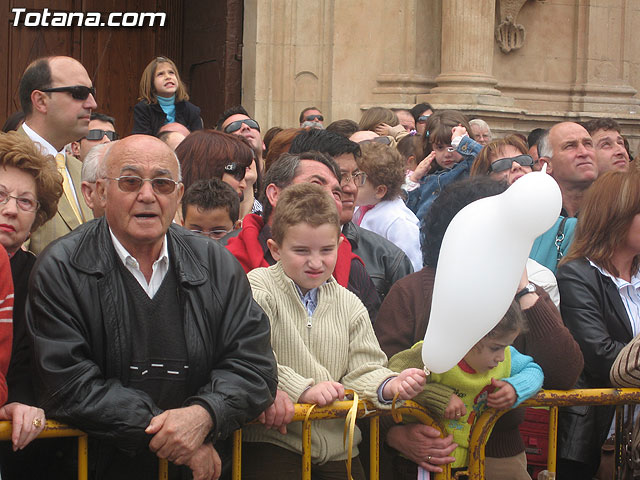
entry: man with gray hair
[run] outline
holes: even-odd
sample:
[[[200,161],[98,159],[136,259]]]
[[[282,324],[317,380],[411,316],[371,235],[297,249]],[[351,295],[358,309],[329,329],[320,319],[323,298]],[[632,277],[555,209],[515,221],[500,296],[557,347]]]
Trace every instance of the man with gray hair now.
[[[562,216],[573,217],[577,216],[585,192],[597,178],[599,173],[592,139],[588,131],[582,126],[573,122],[561,122],[553,126],[538,139],[538,150],[540,162],[547,164],[547,171],[557,182],[561,190],[563,207]]]
[[[488,123],[481,119],[474,119],[469,122],[472,132],[471,132],[476,142],[480,143],[481,145],[486,146],[492,139],[492,133]]]
[[[555,125],[540,136],[537,142],[540,165],[546,165],[546,172],[554,178],[560,189],[562,197],[562,208],[560,217],[550,229],[535,240],[529,256],[555,273],[559,259],[566,254],[572,242],[578,214],[585,193],[598,175],[598,167],[595,160],[595,153],[592,139],[586,129],[577,123],[569,122],[562,122]]]
[[[100,170],[102,161],[105,156],[112,145],[119,140],[107,143],[102,143],[95,146],[88,152],[84,159],[81,171],[81,191],[86,203],[93,212],[94,218],[98,218],[104,215],[104,210],[97,197],[97,190],[96,185]]]
[[[84,431],[94,439],[91,479],[154,479],[158,477],[158,457],[170,460],[170,478],[218,479],[222,466],[219,454],[226,438],[246,422],[257,418],[273,401],[277,383],[277,368],[271,347],[269,319],[253,300],[247,277],[232,256],[219,244],[172,223],[183,192],[178,161],[173,151],[157,138],[135,134],[114,144],[103,160],[104,174],[97,177],[97,197],[105,211],[104,217],[84,225],[53,243],[41,256],[33,273],[26,312],[27,326],[34,353],[36,393],[48,415]]]

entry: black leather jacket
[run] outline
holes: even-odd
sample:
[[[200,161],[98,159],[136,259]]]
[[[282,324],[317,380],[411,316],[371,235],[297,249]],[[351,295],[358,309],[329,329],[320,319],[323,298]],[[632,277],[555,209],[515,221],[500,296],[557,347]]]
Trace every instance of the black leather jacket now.
[[[102,218],[83,225],[52,244],[38,259],[31,277],[26,319],[35,359],[36,393],[48,416],[77,427],[98,438],[115,440],[119,449],[133,453],[147,446],[151,437],[143,432],[151,418],[162,412],[145,392],[126,387],[131,354],[129,310],[127,306],[128,293],[116,262],[119,261],[111,240],[106,220]],[[187,386],[190,396],[183,405],[200,404],[212,414],[214,426],[210,436],[215,440],[225,437],[248,421],[257,417],[273,400],[277,384],[277,369],[270,343],[270,323],[262,309],[253,301],[248,281],[238,262],[222,246],[204,236],[195,234],[173,224],[167,232],[169,256],[177,278],[179,303],[183,306],[184,333],[189,362]]]
[[[342,232],[351,244],[353,253],[357,254],[363,261],[366,269],[382,301],[391,287],[396,281],[413,272],[413,267],[409,259],[403,251],[387,239],[375,233],[356,225],[352,222],[347,222],[342,228]]]
[[[569,262],[558,267],[557,277],[561,301],[560,307],[563,321],[578,343],[584,356],[584,368],[574,388],[610,388],[609,372],[614,361],[621,350],[633,337],[629,319],[617,288],[611,278],[602,274],[583,257]],[[561,408],[559,420],[559,457],[584,463],[591,466],[595,474],[600,456],[600,448],[607,437],[614,413],[614,407],[606,406],[576,406]]]

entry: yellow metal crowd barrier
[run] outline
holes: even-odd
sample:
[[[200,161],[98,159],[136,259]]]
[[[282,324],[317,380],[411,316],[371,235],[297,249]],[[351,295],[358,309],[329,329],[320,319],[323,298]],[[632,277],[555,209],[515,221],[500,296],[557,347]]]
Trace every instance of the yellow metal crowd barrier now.
[[[84,432],[67,426],[52,420],[47,420],[45,427],[37,438],[42,439],[46,438],[67,437],[78,437],[78,480],[88,480],[88,437]],[[11,440],[12,428],[11,422],[7,421],[0,421],[0,441]]]
[[[558,407],[576,405],[611,405],[640,404],[640,389],[586,389],[565,391],[551,390],[544,390],[522,404],[522,407],[550,407],[548,465],[549,479],[555,478],[556,467]],[[293,421],[303,421],[303,455],[302,480],[311,480],[311,422],[339,418],[346,418],[353,405],[353,401],[339,401],[324,407],[316,407],[306,404],[297,404]],[[470,480],[484,480],[485,464],[485,446],[494,423],[509,410],[488,409],[476,421],[471,431],[468,474]],[[379,480],[379,417],[392,414],[391,410],[378,410],[368,401],[359,401],[357,407],[357,418],[368,418],[370,422],[370,480]],[[47,425],[38,438],[71,437],[78,437],[78,480],[87,480],[88,465],[87,456],[88,452],[87,435],[82,431],[71,428],[52,420],[47,420]],[[403,415],[410,415],[422,423],[443,431],[442,427],[431,417],[426,409],[411,401],[405,401],[396,408],[394,412],[397,421]],[[238,430],[233,435],[233,453],[232,480],[241,480],[242,431]],[[3,420],[0,424],[0,440],[11,440],[11,423]],[[168,480],[168,462],[160,459],[159,470],[159,480]],[[435,475],[435,480],[448,480],[452,479],[450,466],[443,466],[443,472]]]

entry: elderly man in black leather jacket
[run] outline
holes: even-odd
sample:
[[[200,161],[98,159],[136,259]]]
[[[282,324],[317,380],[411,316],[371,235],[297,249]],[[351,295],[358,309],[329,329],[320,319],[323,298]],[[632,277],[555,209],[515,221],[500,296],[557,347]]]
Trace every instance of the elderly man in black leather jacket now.
[[[27,309],[27,323],[34,350],[37,395],[48,415],[83,430],[99,441],[91,446],[93,478],[157,478],[157,456],[188,467],[177,467],[171,478],[186,478],[192,473],[194,479],[217,478],[222,473],[216,444],[246,422],[255,418],[273,402],[278,376],[271,347],[268,318],[253,300],[245,274],[230,254],[216,242],[171,224],[183,189],[176,157],[164,143],[150,136],[131,136],[115,144],[107,154],[98,190],[106,210],[104,218],[86,224],[54,243],[39,259],[32,276]]]

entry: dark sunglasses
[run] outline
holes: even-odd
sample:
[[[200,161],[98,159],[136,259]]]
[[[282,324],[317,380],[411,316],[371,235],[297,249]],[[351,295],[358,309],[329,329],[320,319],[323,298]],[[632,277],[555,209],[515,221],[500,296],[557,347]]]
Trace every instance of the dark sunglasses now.
[[[324,117],[321,115],[309,115],[304,118],[305,121],[313,121],[317,120],[321,122],[324,121]]]
[[[121,191],[128,193],[137,192],[141,189],[144,182],[148,181],[151,183],[153,191],[157,194],[166,195],[173,193],[180,182],[178,182],[168,178],[155,178],[151,179],[147,178],[142,178],[138,176],[122,176],[114,178],[107,177],[108,180],[114,180],[118,182],[118,186]]]
[[[242,181],[245,177],[247,167],[239,165],[235,162],[228,164],[224,167],[224,173],[226,173],[233,176],[238,182]]]
[[[76,86],[71,86],[50,88],[39,90],[45,92],[63,92],[70,93],[74,99],[83,101],[88,98],[89,94],[96,96],[96,91],[94,87],[90,87],[80,85]]]
[[[418,117],[418,122],[426,122],[428,120],[429,116],[430,115],[423,115]]]
[[[513,161],[524,167],[533,167],[534,162],[533,158],[528,155],[524,154],[515,157],[499,159],[491,163],[489,171],[495,173],[504,171],[508,170],[512,167]]]
[[[247,125],[247,126],[260,132],[260,128],[258,124],[255,120],[251,119],[243,119],[232,122],[224,128],[224,133],[231,133],[235,132],[241,128],[243,123]]]
[[[106,135],[109,140],[112,141],[116,140],[119,138],[118,134],[114,131],[109,131],[98,129],[93,129],[88,132],[87,137],[83,137],[87,140],[100,140]]]

